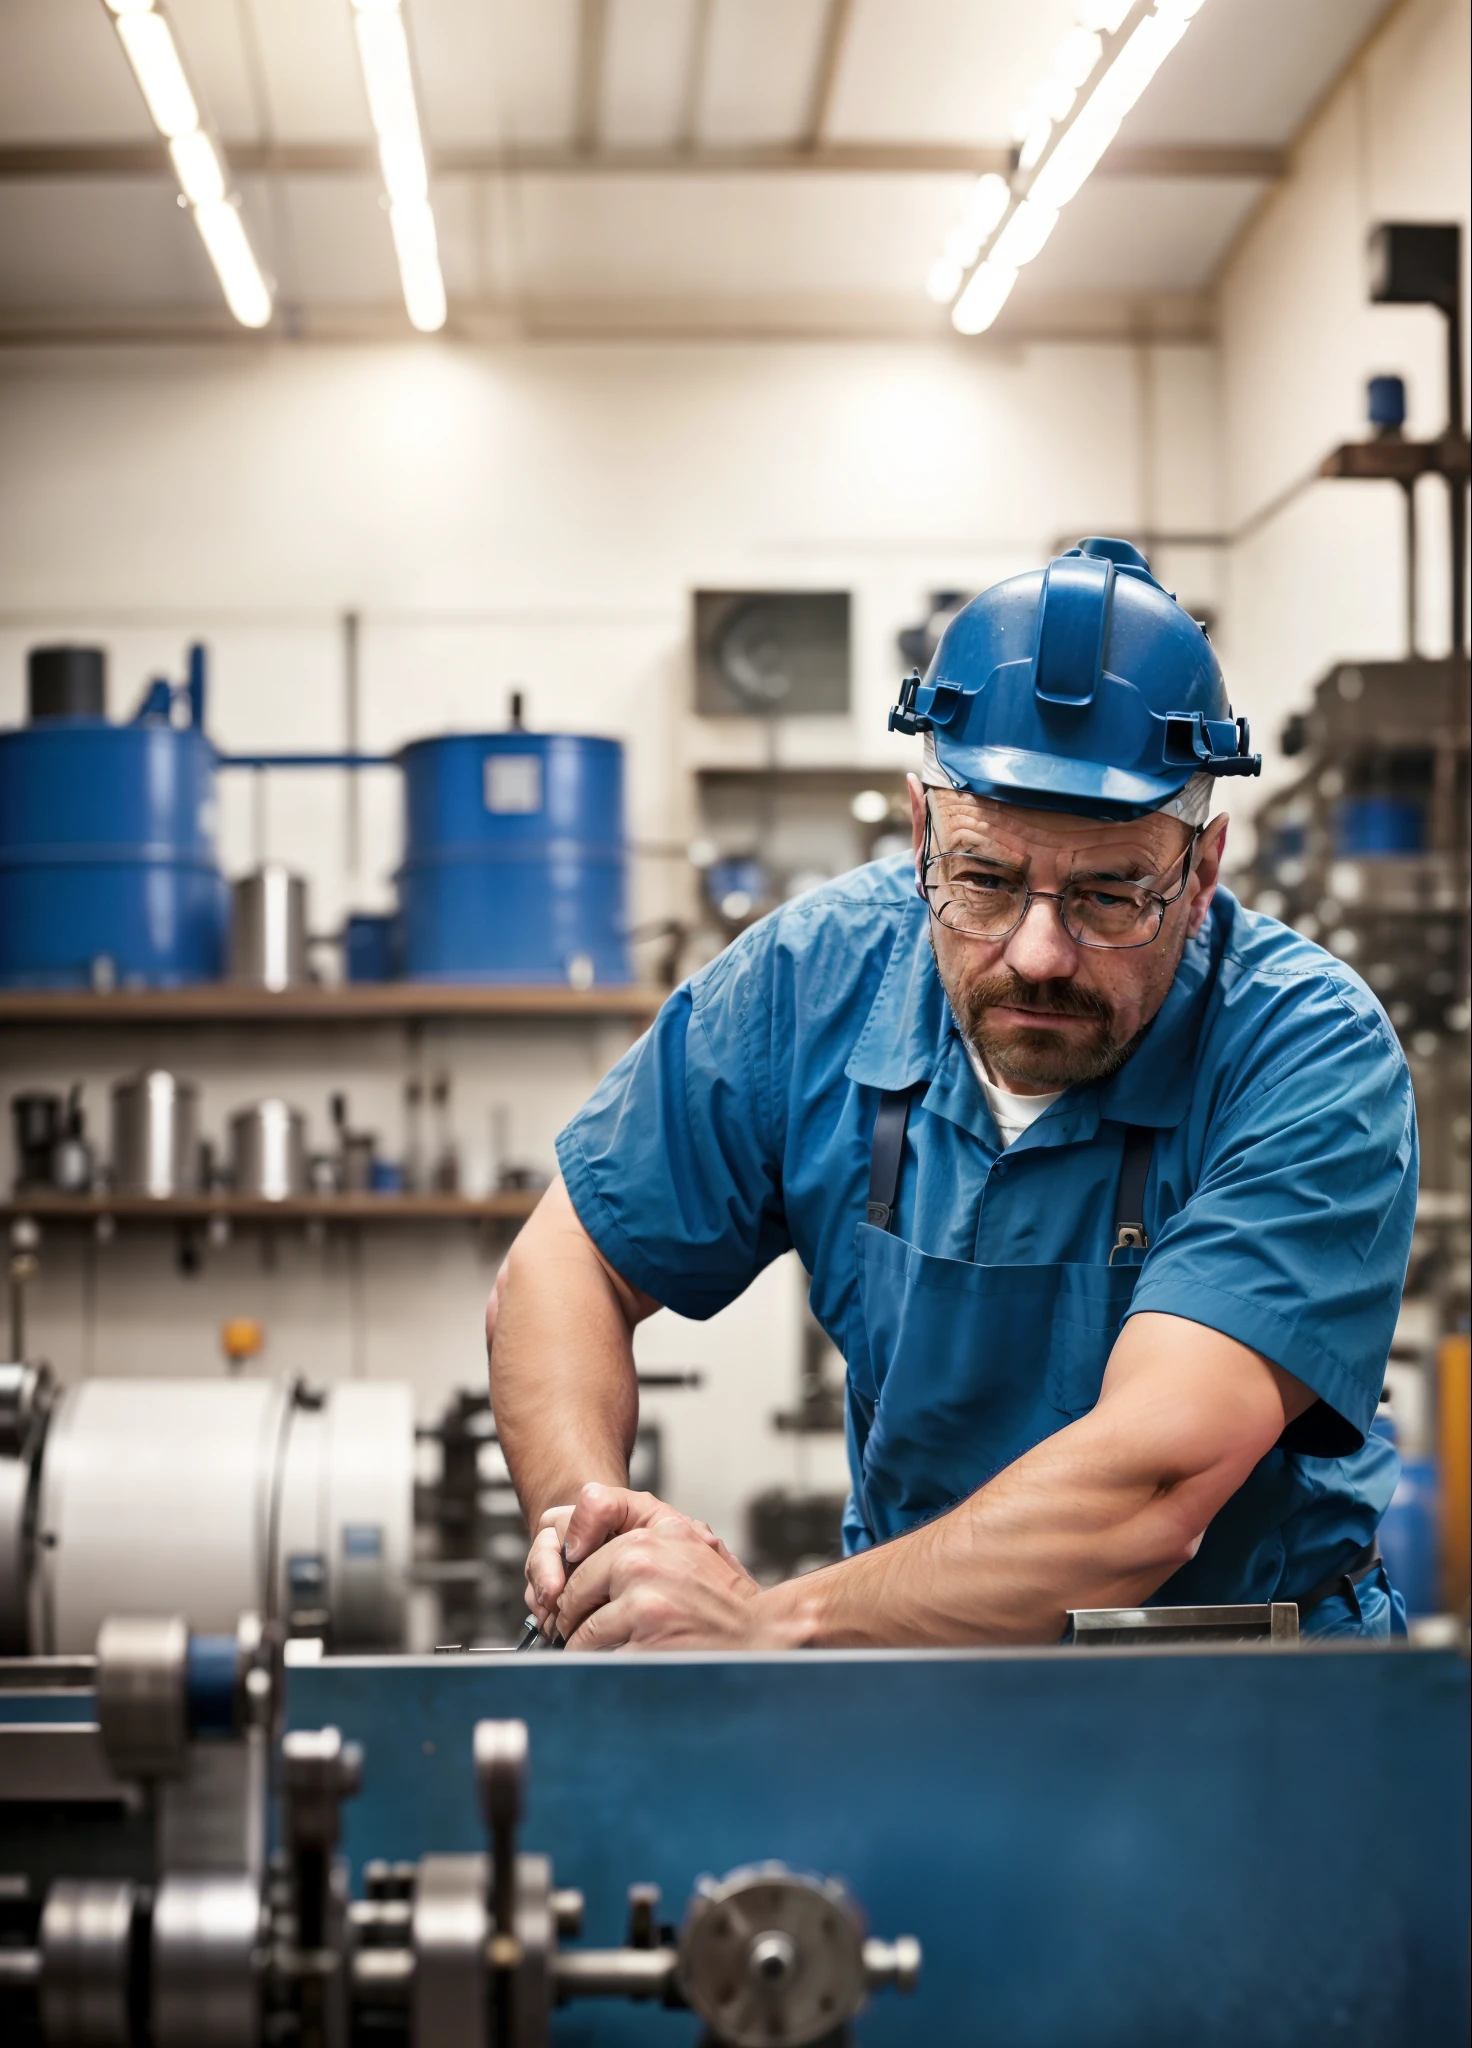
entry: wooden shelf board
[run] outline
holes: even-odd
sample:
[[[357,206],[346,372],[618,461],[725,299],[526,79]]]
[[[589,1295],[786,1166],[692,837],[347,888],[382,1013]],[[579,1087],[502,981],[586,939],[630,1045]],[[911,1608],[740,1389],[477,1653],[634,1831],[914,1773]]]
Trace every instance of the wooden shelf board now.
[[[0,991],[0,1024],[80,1024],[93,1025],[231,1023],[343,1024],[435,1018],[571,1020],[626,1019],[643,1025],[653,1018],[664,999],[664,991],[642,986],[595,988],[585,991],[549,986],[503,986],[392,982],[300,987],[278,992],[213,982],[175,989],[121,990],[112,992],[21,990]]]
[[[108,1217],[116,1221],[156,1224],[206,1223],[214,1219],[269,1224],[314,1221],[349,1223],[524,1221],[540,1198],[540,1191],[521,1190],[476,1197],[447,1194],[390,1194],[364,1193],[300,1196],[278,1201],[232,1195],[162,1198],[116,1193],[70,1196],[52,1193],[15,1194],[0,1205],[0,1217],[27,1217],[38,1222],[85,1223]]]

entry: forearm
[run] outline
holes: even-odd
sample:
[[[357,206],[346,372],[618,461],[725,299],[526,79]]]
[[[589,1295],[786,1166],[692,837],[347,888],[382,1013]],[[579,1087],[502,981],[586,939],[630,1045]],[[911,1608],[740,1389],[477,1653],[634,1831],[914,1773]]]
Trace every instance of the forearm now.
[[[528,1526],[534,1531],[545,1508],[573,1502],[584,1483],[624,1486],[639,1410],[629,1310],[580,1226],[561,1182],[555,1184],[513,1245],[501,1283],[490,1356],[491,1395],[498,1433]]]
[[[1213,1383],[1208,1399],[1192,1390],[1193,1357],[1161,1356],[1161,1346],[1181,1342],[1158,1326],[1194,1330],[1165,1316],[1139,1319],[1157,1327],[1137,1332],[1128,1358],[1092,1413],[1048,1438],[948,1514],[891,1543],[762,1595],[775,1636],[794,1644],[856,1646],[1047,1642],[1059,1639],[1069,1607],[1137,1605],[1194,1555],[1206,1526],[1281,1431],[1285,1414],[1273,1368],[1236,1346],[1253,1368],[1224,1392]]]
[[[1057,1641],[1068,1607],[1136,1604],[1154,1591],[1192,1552],[1177,1506],[1150,1479],[1108,1467],[1087,1418],[1049,1439],[957,1508],[916,1531],[834,1567],[775,1588],[768,1597],[779,1628],[801,1645],[865,1647]]]

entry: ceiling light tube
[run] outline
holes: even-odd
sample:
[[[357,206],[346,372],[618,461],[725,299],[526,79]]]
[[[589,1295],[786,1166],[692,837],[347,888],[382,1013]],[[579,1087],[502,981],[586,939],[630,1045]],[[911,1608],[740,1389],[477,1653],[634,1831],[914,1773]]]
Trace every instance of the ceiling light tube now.
[[[953,323],[962,332],[975,334],[991,324],[1015,281],[1016,271],[1039,253],[1056,223],[1059,210],[1077,194],[1160,66],[1185,33],[1204,0],[1156,0],[1152,9],[1144,0],[1087,0],[1079,8],[1079,25],[1058,46],[1052,74],[1037,87],[1019,124],[1021,146],[1016,161],[1025,182],[1014,206],[1011,195],[999,213],[990,248],[984,235],[977,246],[987,254],[953,307]],[[966,249],[958,231],[926,281],[933,299]],[[1000,276],[979,282],[993,262]]]
[[[407,313],[412,325],[421,332],[435,332],[445,324],[447,307],[432,211],[426,200],[394,204],[389,211]]]
[[[399,0],[353,0],[354,26],[370,116],[374,126],[405,305],[411,324],[421,332],[435,332],[445,324],[447,307],[414,86],[409,47]]]
[[[1058,219],[1057,211],[1027,198],[1013,213],[994,243],[988,257],[1004,268],[1018,269],[1034,259],[1044,246]]]
[[[149,115],[161,135],[171,140],[199,128],[199,112],[180,60],[169,23],[161,13],[151,10],[125,12],[115,17],[115,27],[147,105]]]
[[[167,17],[154,0],[104,0],[155,127],[165,139],[183,200],[189,207],[232,314],[244,326],[260,329],[270,321],[272,310],[272,291],[257,261],[241,215],[230,194],[228,172],[223,152],[205,125]]]
[[[953,309],[952,321],[958,332],[970,336],[984,332],[993,324],[1016,282],[1018,272],[989,259],[977,268]]]
[[[272,316],[272,297],[253,254],[239,211],[228,198],[195,206],[195,220],[233,315],[245,327],[256,329],[266,326]]]
[[[227,196],[224,170],[212,139],[201,129],[193,133],[175,138],[169,142],[169,152],[182,193],[191,206],[197,207],[220,202]]]

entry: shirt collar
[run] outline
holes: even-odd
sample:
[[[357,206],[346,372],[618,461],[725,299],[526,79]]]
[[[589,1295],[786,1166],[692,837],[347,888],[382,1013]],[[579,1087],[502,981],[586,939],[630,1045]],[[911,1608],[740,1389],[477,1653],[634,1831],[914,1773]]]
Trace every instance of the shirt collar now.
[[[1095,1112],[1085,1120],[1094,1127],[1098,1119],[1165,1129],[1180,1123],[1189,1108],[1195,1077],[1195,1057],[1202,1019],[1215,977],[1226,919],[1220,898],[1201,931],[1187,943],[1170,990],[1135,1053],[1110,1080],[1068,1091],[1047,1122],[1076,1109]],[[904,914],[877,993],[844,1072],[850,1080],[884,1090],[903,1090],[933,1079],[942,1069],[948,1039],[957,1029],[928,944],[928,916],[919,898]],[[955,1078],[958,1086],[969,1083],[979,1107],[982,1094],[963,1058]]]

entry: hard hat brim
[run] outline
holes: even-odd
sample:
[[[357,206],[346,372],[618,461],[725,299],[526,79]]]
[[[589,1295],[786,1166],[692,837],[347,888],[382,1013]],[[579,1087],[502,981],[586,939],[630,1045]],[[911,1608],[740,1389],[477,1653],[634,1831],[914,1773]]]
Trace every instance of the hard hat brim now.
[[[936,759],[955,787],[980,797],[1030,808],[1054,810],[1109,821],[1127,821],[1150,813],[1180,794],[1194,771],[1189,767],[1153,776],[1091,761],[1002,746],[957,744],[939,730],[934,733]]]

